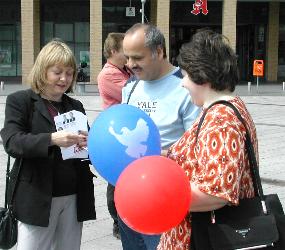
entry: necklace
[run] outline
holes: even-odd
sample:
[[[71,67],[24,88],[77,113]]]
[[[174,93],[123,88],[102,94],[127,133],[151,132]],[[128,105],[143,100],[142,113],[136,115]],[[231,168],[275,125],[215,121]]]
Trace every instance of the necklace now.
[[[53,113],[55,114],[53,115],[60,115],[61,112],[60,111],[61,107],[57,107],[56,108],[56,104],[55,103],[59,104],[58,105],[58,106],[62,104],[60,103],[62,102],[54,102],[54,105],[49,99],[44,99],[48,105],[48,109]]]
[[[58,109],[54,106],[50,100],[48,100],[50,104],[52,107],[53,109],[54,107],[54,109],[57,113],[57,115],[60,115],[59,109]]]
[[[50,98],[48,94],[46,94],[44,90],[42,90],[40,95],[45,102],[47,107],[49,111],[52,115],[52,116],[56,116],[62,114],[60,113],[64,113],[64,109],[62,105],[62,103],[60,100],[59,102],[50,100]],[[61,111],[63,112],[60,112]]]

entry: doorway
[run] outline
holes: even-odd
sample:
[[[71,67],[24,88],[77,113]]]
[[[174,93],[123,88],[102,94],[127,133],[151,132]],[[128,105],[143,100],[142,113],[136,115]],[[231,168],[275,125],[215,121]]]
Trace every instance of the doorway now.
[[[245,81],[250,81],[254,80],[253,73],[253,61],[257,59],[261,60],[265,60],[265,30],[264,25],[260,24],[261,25],[254,25],[241,25],[237,27],[237,36],[236,51],[238,58],[238,64],[240,72],[240,80]]]
[[[170,40],[170,48],[171,46],[170,53],[170,61],[173,65],[177,66],[177,62],[176,59],[179,53],[181,46],[185,43],[189,42],[191,38],[197,31],[198,30],[202,28],[208,28],[216,32],[221,33],[221,26],[217,26],[199,25],[190,25],[192,26],[186,25],[173,25],[171,29]]]

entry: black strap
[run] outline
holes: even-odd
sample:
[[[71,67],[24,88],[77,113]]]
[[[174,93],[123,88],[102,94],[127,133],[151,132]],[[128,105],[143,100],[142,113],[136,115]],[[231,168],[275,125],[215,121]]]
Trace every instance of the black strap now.
[[[8,204],[8,196],[7,198],[8,194],[8,185],[9,181],[10,165],[10,156],[8,155],[7,163],[6,176],[5,192],[5,200],[4,207],[7,208]]]
[[[4,206],[5,208],[12,207],[12,205],[16,188],[18,181],[20,170],[23,162],[23,158],[20,158],[19,163],[18,167],[17,165],[17,170],[16,177],[12,190],[11,197],[8,203],[8,187],[10,180],[10,169],[11,157],[12,156],[8,155],[7,164],[6,175],[5,194],[5,201]],[[30,104],[30,113],[28,122],[31,127],[33,115],[33,111],[34,105],[32,101]],[[29,94],[30,90],[29,89],[25,91],[29,100],[30,100],[30,96]]]
[[[17,171],[15,180],[14,184],[12,188],[11,197],[9,201],[8,200],[8,186],[10,181],[10,163],[11,159],[10,155],[8,155],[7,166],[6,175],[6,179],[5,196],[5,205],[4,203],[5,208],[11,207],[13,202],[15,192],[18,181],[20,171],[22,164],[23,159],[22,157],[19,161],[19,164],[16,171]]]
[[[141,80],[137,79],[132,88],[128,97],[126,104],[128,104],[131,96],[138,83],[138,82]]]
[[[232,108],[235,113],[235,114],[241,122],[245,128],[246,132],[246,140],[245,142],[250,164],[250,170],[252,175],[255,193],[256,195],[260,197],[263,202],[264,200],[264,195],[260,177],[259,170],[255,154],[253,145],[251,141],[251,137],[249,131],[245,122],[237,108],[231,103],[227,101],[223,100],[221,100],[213,103],[206,109],[200,119],[197,130],[196,135],[196,144],[198,139],[198,135],[204,119],[208,110],[213,106],[218,104],[222,104]]]

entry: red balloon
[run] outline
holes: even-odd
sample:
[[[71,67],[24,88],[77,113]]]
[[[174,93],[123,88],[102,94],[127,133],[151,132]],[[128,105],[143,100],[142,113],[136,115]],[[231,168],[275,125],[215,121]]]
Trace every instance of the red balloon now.
[[[189,180],[181,167],[173,161],[167,158],[160,156],[146,156],[136,160],[127,166],[118,179],[115,190],[115,203],[119,216],[129,227],[138,232],[146,234],[159,234],[169,230],[179,224],[186,215],[189,209],[191,200],[191,192]]]

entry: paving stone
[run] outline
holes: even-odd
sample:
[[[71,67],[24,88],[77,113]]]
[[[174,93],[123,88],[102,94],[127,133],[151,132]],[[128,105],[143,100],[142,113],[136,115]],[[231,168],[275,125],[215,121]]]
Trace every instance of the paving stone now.
[[[285,205],[285,133],[285,94],[282,90],[282,85],[266,85],[264,84],[259,87],[259,91],[253,86],[251,92],[247,92],[247,85],[242,85],[237,87],[236,93],[240,95],[247,105],[248,109],[251,113],[257,129],[259,144],[259,151],[260,173],[263,180],[263,184],[265,193],[278,193],[284,207]],[[94,179],[94,192],[96,199],[97,220],[84,222],[82,244],[81,250],[122,250],[120,241],[112,236],[112,220],[108,212],[106,202],[106,191],[107,183],[97,173],[98,177]],[[100,107],[101,101],[96,87],[88,86],[87,92],[83,95],[73,94],[73,97],[81,100],[85,107],[90,126],[101,111]],[[4,203],[5,176],[7,156],[4,151],[1,139],[0,140],[0,204]],[[4,91],[0,92],[0,129],[3,126],[6,95],[19,89],[23,89],[23,85],[15,84],[11,86],[6,85]]]

